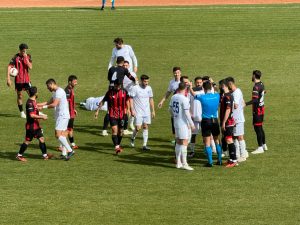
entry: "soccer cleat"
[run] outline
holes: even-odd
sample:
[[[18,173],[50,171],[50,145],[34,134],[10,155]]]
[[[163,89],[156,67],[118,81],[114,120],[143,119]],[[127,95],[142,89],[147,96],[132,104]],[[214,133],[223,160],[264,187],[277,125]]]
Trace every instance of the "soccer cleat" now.
[[[72,145],[72,147],[71,145],[72,149],[76,149],[80,148],[76,145]]]
[[[191,171],[195,170],[187,164],[185,166],[184,164],[181,168],[185,170]]]
[[[111,7],[111,10],[115,10],[115,7]]]
[[[115,148],[115,151],[116,155],[117,155],[123,151],[124,150],[120,147],[116,147],[118,148]]]
[[[240,157],[236,160],[239,162],[243,162],[246,161],[246,158],[244,157]]]
[[[183,165],[180,163],[176,163],[176,168],[178,169],[182,168]]]
[[[266,144],[263,144],[263,150],[266,151],[268,150],[268,148]]]
[[[129,135],[133,134],[133,132],[128,130],[128,129],[124,130],[123,133],[125,135]]]
[[[135,141],[132,137],[130,143],[131,147],[135,147],[134,141]]]
[[[104,6],[103,5],[100,9],[100,10],[104,10]]]
[[[259,154],[264,153],[264,151],[262,147],[259,147],[254,151],[250,153],[255,154]]]
[[[227,163],[226,168],[230,168],[238,166],[238,164],[239,163],[235,162],[229,160]]]
[[[206,167],[213,167],[213,165],[209,163],[207,163],[203,166]]]
[[[214,164],[217,165],[222,166],[222,162],[218,161]]]
[[[73,156],[75,152],[73,151],[69,152],[68,151],[66,158],[65,156],[65,161],[67,161]]]
[[[195,152],[193,151],[189,153],[188,156],[190,158],[196,157],[195,156]]]
[[[227,157],[229,156],[229,152],[227,151],[223,151],[222,156],[222,158]]]
[[[22,156],[17,155],[16,158],[18,160],[23,162],[27,162],[27,159]]]
[[[145,151],[150,151],[151,149],[149,147],[145,146],[143,146],[142,150]]]
[[[107,130],[102,130],[102,136],[108,136],[108,134]]]
[[[26,119],[26,115],[23,110],[20,114],[20,117]]]
[[[47,156],[44,157],[43,155],[43,159],[45,160],[48,160],[52,158],[54,155],[49,153],[48,152]]]

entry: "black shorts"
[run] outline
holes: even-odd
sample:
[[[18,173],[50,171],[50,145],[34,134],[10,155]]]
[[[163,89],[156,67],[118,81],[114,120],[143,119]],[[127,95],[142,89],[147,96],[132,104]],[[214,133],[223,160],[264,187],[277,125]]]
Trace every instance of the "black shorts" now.
[[[25,91],[29,90],[29,89],[31,86],[31,84],[29,83],[15,83],[15,90],[18,91]]]
[[[220,131],[219,126],[218,119],[202,119],[201,124],[201,129],[203,138],[204,137],[208,137],[212,135],[214,136],[218,136],[220,135]]]
[[[263,124],[264,119],[264,115],[259,115],[253,114],[253,125],[256,126],[262,126]]]
[[[26,129],[26,138],[25,136],[26,141],[32,141],[33,137],[34,138],[40,139],[38,138],[44,137],[43,132],[41,128],[40,128],[36,130],[30,129]]]
[[[222,134],[225,139],[226,140],[234,137],[233,136],[234,127],[232,126],[228,127],[225,127],[225,131],[222,132]]]
[[[113,126],[117,126],[122,129],[123,127],[124,129],[125,121],[126,120],[122,119],[111,118],[109,119],[110,121],[110,126],[113,127]]]
[[[67,129],[70,131],[71,130],[73,130],[74,126],[74,118],[70,118],[69,120]]]

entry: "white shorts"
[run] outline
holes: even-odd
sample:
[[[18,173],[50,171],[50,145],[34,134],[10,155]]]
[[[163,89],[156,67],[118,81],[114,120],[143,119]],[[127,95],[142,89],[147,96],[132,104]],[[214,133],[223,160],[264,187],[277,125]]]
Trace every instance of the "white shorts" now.
[[[56,118],[55,130],[62,131],[66,131],[68,126],[69,120],[69,118],[57,117],[59,118]]]
[[[244,135],[244,122],[239,122],[241,123],[236,123],[236,126],[234,127],[233,134],[235,136],[239,136]]]
[[[179,139],[190,140],[191,136],[191,128],[190,130],[187,126],[183,126],[179,128],[175,128],[175,135],[177,139]]]
[[[195,130],[191,132],[193,133],[191,134],[196,134],[196,135],[200,133],[201,129],[201,122],[199,121],[193,121],[194,122]]]
[[[150,115],[148,116],[135,116],[134,124],[137,126],[141,126],[143,124],[151,124],[151,117]]]

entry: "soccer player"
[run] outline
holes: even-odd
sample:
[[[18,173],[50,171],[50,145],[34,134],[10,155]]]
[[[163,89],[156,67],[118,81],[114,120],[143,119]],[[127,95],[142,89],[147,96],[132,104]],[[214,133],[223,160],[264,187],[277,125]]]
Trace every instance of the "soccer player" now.
[[[51,78],[46,81],[47,89],[51,92],[53,93],[52,98],[47,102],[45,102],[41,104],[42,108],[46,109],[49,108],[54,108],[55,110],[55,118],[56,122],[55,127],[55,135],[58,140],[63,147],[62,156],[66,161],[70,159],[74,154],[74,152],[68,142],[67,138],[68,134],[68,130],[67,129],[70,117],[68,102],[65,91],[57,85],[55,80]]]
[[[233,133],[234,137],[234,143],[236,147],[236,154],[238,162],[240,162],[245,161],[248,157],[248,152],[246,149],[246,144],[244,138],[244,121],[245,123],[244,111],[245,101],[244,103],[243,95],[241,89],[237,87],[235,83],[234,78],[230,77],[226,78],[227,82],[228,82],[229,88],[232,92],[232,93],[234,100],[233,117],[235,121],[235,125]]]
[[[189,155],[190,158],[193,158],[195,154],[195,151],[196,135],[199,133],[201,124],[202,116],[202,109],[201,104],[199,101],[195,101],[194,96],[190,95],[190,101],[191,109],[190,107],[191,115],[192,119],[194,123],[195,129],[196,130],[192,131],[192,135],[190,145],[190,149],[191,151]],[[197,77],[194,79],[195,85],[193,88],[195,95],[198,95],[205,94],[202,86],[203,84],[202,79],[201,77]]]
[[[26,128],[26,133],[25,140],[21,146],[19,151],[16,157],[19,161],[25,162],[28,160],[27,159],[23,157],[23,155],[33,138],[35,138],[39,140],[39,146],[41,150],[43,159],[46,160],[50,159],[54,155],[50,154],[47,154],[47,150],[43,134],[43,132],[40,126],[39,121],[40,119],[45,120],[47,120],[47,115],[39,115],[38,105],[36,101],[38,94],[37,89],[36,87],[32,87],[28,89],[29,97],[26,104],[26,109],[27,121],[25,126]]]
[[[115,147],[115,151],[117,155],[118,154],[123,151],[123,148],[120,146],[123,134],[123,130],[125,121],[126,109],[129,103],[129,96],[127,92],[122,88],[122,84],[120,80],[116,79],[114,82],[114,88],[108,90],[104,98],[100,103],[98,108],[95,113],[95,118],[98,118],[98,114],[100,109],[104,103],[105,102],[107,102],[110,122],[111,127],[112,131],[112,140]]]
[[[140,76],[141,81],[140,84],[133,87],[130,94],[130,101],[132,110],[132,114],[135,118],[135,128],[132,135],[131,140],[131,146],[134,147],[134,141],[136,137],[138,132],[141,128],[143,125],[143,146],[142,150],[147,151],[151,150],[150,149],[147,145],[148,139],[148,132],[149,126],[151,123],[151,117],[154,118],[155,116],[155,110],[154,105],[152,88],[149,85],[149,76],[145,75]],[[150,108],[151,106],[151,110],[150,112]]]
[[[261,77],[262,75],[261,71],[257,70],[254,70],[253,73],[252,78],[252,82],[254,82],[254,85],[252,93],[252,100],[251,100],[245,104],[248,105],[252,105],[253,117],[253,123],[254,129],[256,133],[258,145],[258,147],[254,152],[253,150],[252,154],[257,154],[264,153],[264,151],[268,150],[265,139],[265,133],[263,127],[264,111],[264,103],[265,89],[264,85],[261,81]]]
[[[203,140],[205,147],[205,152],[207,156],[208,163],[204,166],[208,167],[212,167],[213,165],[211,142],[211,135],[212,135],[216,145],[216,149],[218,157],[217,165],[222,165],[222,152],[221,147],[219,143],[219,138],[220,132],[218,120],[218,112],[220,97],[219,93],[212,93],[212,88],[214,87],[216,88],[215,84],[210,81],[206,81],[203,83],[203,87],[205,94],[199,95],[195,95],[195,94],[191,86],[190,91],[195,98],[201,102],[202,110],[202,115],[201,128]]]
[[[163,105],[165,101],[171,94],[175,94],[177,89],[180,82],[181,74],[181,68],[179,67],[173,67],[173,73],[174,79],[172,79],[169,83],[169,85],[167,91],[164,96],[161,100],[158,105],[158,108],[162,108]],[[175,131],[173,117],[171,117],[172,132],[174,136],[175,135]]]
[[[98,108],[100,103],[104,97],[105,96],[102,96],[98,97],[90,97],[86,99],[82,102],[80,102],[81,109],[82,108],[83,108],[90,111],[96,111]],[[105,102],[103,106],[100,109],[100,110],[107,111],[107,103]]]
[[[131,92],[131,90],[138,82],[137,76],[136,73],[132,72],[129,73],[135,78],[135,83],[126,76],[124,77],[123,84],[124,89],[128,92],[129,96]],[[135,117],[131,116],[129,118],[129,126],[133,132],[134,128],[135,130],[134,122],[134,118]],[[125,60],[123,66],[124,68],[129,69],[130,65],[128,61]],[[123,131],[127,130],[127,127],[124,127],[125,130]],[[129,108],[128,111],[130,110]]]
[[[31,87],[30,80],[29,70],[33,69],[32,68],[32,62],[31,55],[27,54],[28,46],[27,44],[23,43],[19,45],[19,53],[18,53],[13,57],[9,63],[7,70],[7,85],[9,88],[12,84],[10,76],[10,69],[14,67],[18,70],[18,74],[15,78],[15,89],[17,93],[17,104],[22,118],[26,118],[26,114],[24,113],[23,106],[22,95],[22,91],[26,91],[28,93],[29,88]]]
[[[228,80],[225,79],[220,82],[222,91],[223,89],[223,94],[221,99],[220,110],[220,122],[222,133],[223,136],[226,141],[229,151],[229,158],[228,162],[226,166],[228,168],[234,167],[238,165],[236,155],[236,148],[233,142],[233,132],[235,124],[235,122],[233,116],[233,109],[234,105],[233,101],[233,96],[230,92],[229,89]]]
[[[123,39],[118,37],[114,39],[115,48],[113,48],[112,53],[111,59],[109,63],[108,69],[110,69],[115,63],[117,58],[120,56],[124,57],[125,60],[129,62],[130,68],[129,66],[129,71],[137,73],[138,67],[138,62],[134,52],[131,46],[129,45],[123,44]]]
[[[111,0],[111,10],[115,10],[115,5],[114,7],[115,1],[116,0]],[[102,6],[100,10],[104,10],[106,2],[106,0],[102,0]]]
[[[190,112],[190,108],[189,99],[185,97],[186,83],[179,83],[178,89],[178,93],[172,96],[169,106],[169,110],[174,120],[175,133],[176,141],[175,151],[176,157],[176,168],[181,168],[187,170],[195,170],[187,164],[187,148],[188,144],[191,134],[191,129],[193,130],[195,129],[194,124],[191,118]]]
[[[74,128],[74,120],[77,115],[77,112],[75,108],[75,100],[74,89],[77,84],[77,77],[74,75],[70,75],[68,78],[68,84],[66,88],[65,89],[66,94],[69,106],[70,119],[68,125],[68,134],[69,140],[73,149],[78,149],[78,147],[76,144],[75,145],[73,132]]]

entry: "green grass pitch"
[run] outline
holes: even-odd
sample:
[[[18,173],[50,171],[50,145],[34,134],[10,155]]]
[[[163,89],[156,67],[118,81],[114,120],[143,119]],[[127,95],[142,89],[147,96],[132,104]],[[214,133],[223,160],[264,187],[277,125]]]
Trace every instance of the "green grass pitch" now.
[[[299,93],[300,5],[261,5],[257,6],[214,6],[170,8],[119,8],[113,12],[109,10],[101,12],[97,9],[0,9],[0,72],[2,79],[0,86],[1,109],[0,114],[0,224],[6,225],[19,224],[130,224],[144,225],[153,224],[237,224],[272,224],[293,225],[300,224],[299,188],[300,184],[299,165],[300,150],[299,139]],[[150,75],[156,105],[163,95],[172,76],[172,66],[181,66],[183,73],[193,78],[197,75],[211,75],[216,81],[229,75],[233,75],[244,94],[245,100],[249,100],[252,88],[251,71],[259,68],[263,73],[262,79],[267,89],[265,130],[269,150],[266,154],[252,156],[237,168],[227,169],[223,167],[203,168],[205,161],[201,143],[197,148],[197,157],[189,162],[196,171],[190,172],[175,169],[172,161],[173,151],[170,142],[172,138],[166,102],[162,110],[156,109],[157,116],[150,128],[149,146],[153,149],[148,153],[142,153],[139,147],[142,143],[141,139],[137,140],[135,149],[129,148],[129,137],[122,139],[126,151],[119,156],[114,156],[110,137],[100,137],[101,119],[94,121],[93,113],[78,109],[79,115],[76,120],[75,139],[80,148],[74,158],[68,162],[58,160],[44,161],[40,159],[40,153],[36,140],[27,150],[28,163],[21,163],[15,160],[15,156],[24,137],[24,120],[19,117],[14,90],[6,87],[6,66],[21,42],[28,43],[33,58],[32,83],[39,88],[39,101],[48,100],[51,96],[44,83],[50,77],[57,79],[60,86],[65,87],[68,74],[78,75],[79,84],[76,90],[76,101],[79,102],[87,97],[104,95],[107,86],[106,75],[114,38],[123,36],[124,41],[133,46],[139,61],[139,76],[143,73]],[[42,123],[49,151],[58,155],[54,150],[57,145],[54,135],[53,111],[44,110],[49,116],[49,120]],[[256,141],[251,124],[251,108],[246,108],[246,136],[247,150],[256,149]]]

